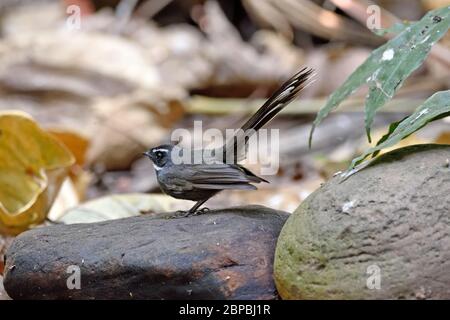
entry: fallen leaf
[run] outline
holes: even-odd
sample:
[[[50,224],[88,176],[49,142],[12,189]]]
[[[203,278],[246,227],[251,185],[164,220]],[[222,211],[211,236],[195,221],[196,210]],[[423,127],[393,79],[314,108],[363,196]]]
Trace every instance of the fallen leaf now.
[[[71,152],[75,158],[77,165],[84,166],[86,154],[89,146],[89,142],[88,138],[83,136],[79,133],[63,129],[48,129],[47,131],[51,134],[66,146]]]
[[[71,151],[75,158],[76,162],[70,169],[69,175],[71,180],[70,182],[71,186],[76,193],[76,195],[71,196],[65,193],[63,203],[67,203],[69,198],[76,198],[77,200],[75,204],[84,199],[88,186],[92,179],[91,173],[83,169],[83,165],[85,164],[87,152],[90,144],[89,139],[77,132],[64,129],[48,129],[47,131],[50,133],[67,147]],[[64,183],[62,188],[61,192],[64,192]],[[75,201],[69,201],[69,203],[73,203]],[[59,193],[58,198],[61,196]]]
[[[435,143],[440,144],[450,144],[450,131],[446,131],[448,132],[444,132],[439,135],[436,140]]]
[[[146,52],[140,48],[138,44],[116,36],[92,32],[72,32],[62,29],[42,31],[38,34],[31,32],[15,35],[3,41],[5,61],[11,64],[22,64],[31,59],[40,65],[61,70],[76,70],[85,71],[91,74],[98,74],[134,86],[150,89],[155,89],[162,84],[159,73],[155,65],[146,58]],[[87,50],[87,48],[95,48],[95,50]],[[66,40],[70,37],[70,41]]]
[[[93,106],[98,120],[98,127],[92,138],[90,147],[87,156],[87,164],[101,165],[105,168],[111,170],[128,169],[131,164],[145,149],[163,142],[168,142],[170,138],[169,127],[184,114],[184,105],[176,98],[172,100],[170,93],[167,98],[161,91],[151,97],[149,93],[138,92],[131,96],[126,96],[119,99],[101,99]]]
[[[323,184],[323,179],[319,177],[309,179],[302,181],[297,181],[290,183],[278,183],[277,179],[268,177],[271,183],[269,185],[265,184],[258,185],[258,190],[254,191],[232,190],[221,192],[210,200],[203,206],[213,209],[232,207],[242,205],[250,205],[248,204],[266,206],[276,210],[282,210],[288,212],[293,212],[303,200],[319,187],[322,182]],[[192,202],[188,202],[190,206],[192,206]]]
[[[26,113],[15,111],[1,111],[0,116],[0,233],[18,234],[33,225],[40,223],[45,219],[62,182],[68,173],[68,169],[74,162],[74,157],[61,143],[39,127]]]
[[[180,210],[187,210],[192,206],[192,202],[188,201],[174,199],[169,196],[161,194],[139,194],[124,194],[107,196],[89,201],[69,210],[60,217],[58,221],[66,224],[81,223],[90,223],[123,218],[137,216],[143,213],[156,213]]]
[[[58,193],[48,214],[48,218],[52,221],[56,221],[60,217],[68,210],[80,204],[80,197],[75,186],[73,182],[70,178],[66,178],[62,184],[60,189]]]

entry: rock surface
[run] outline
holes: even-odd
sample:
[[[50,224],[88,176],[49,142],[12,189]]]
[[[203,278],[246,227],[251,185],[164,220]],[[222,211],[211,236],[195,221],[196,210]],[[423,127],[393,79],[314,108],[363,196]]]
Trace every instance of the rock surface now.
[[[344,181],[341,177],[335,177],[309,196],[288,220],[282,230],[277,246],[274,265],[275,279],[280,296],[286,299],[371,299],[375,298],[394,299],[450,299],[450,145],[420,145],[400,149],[381,156],[375,163]]]
[[[214,211],[203,215],[186,218],[167,219],[167,214],[153,216],[147,215],[111,221],[88,224],[60,225],[33,229],[18,236],[7,252],[4,285],[9,296],[14,299],[201,299],[275,299],[277,295],[273,279],[273,257],[276,240],[288,214],[259,206],[248,206]],[[76,267],[80,268],[80,289],[68,289],[67,282],[76,287]]]

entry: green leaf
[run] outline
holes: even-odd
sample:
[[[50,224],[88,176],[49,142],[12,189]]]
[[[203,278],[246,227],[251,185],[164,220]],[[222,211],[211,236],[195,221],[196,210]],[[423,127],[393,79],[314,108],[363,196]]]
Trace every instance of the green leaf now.
[[[373,30],[374,33],[379,36],[383,36],[390,33],[397,34],[403,31],[414,22],[407,21],[403,21],[405,22],[397,22],[392,26],[390,28],[382,29],[377,29]]]
[[[382,138],[376,146],[368,149],[360,156],[352,160],[349,170],[353,169],[363,161],[366,157],[379,151],[384,148],[390,147],[420,129],[428,123],[450,115],[450,90],[449,90],[436,93],[429,98],[411,115],[398,123],[391,124],[388,134]]]
[[[369,84],[369,92],[365,101],[366,132],[370,142],[370,130],[374,116],[378,109],[391,99],[407,77],[422,64],[432,47],[448,30],[450,26],[450,7],[445,7],[427,13],[421,20],[410,25],[397,36],[372,52],[365,62],[331,95],[326,104],[318,113],[311,130],[309,140],[310,146],[315,127],[332,111],[337,108],[340,103],[364,84]]]

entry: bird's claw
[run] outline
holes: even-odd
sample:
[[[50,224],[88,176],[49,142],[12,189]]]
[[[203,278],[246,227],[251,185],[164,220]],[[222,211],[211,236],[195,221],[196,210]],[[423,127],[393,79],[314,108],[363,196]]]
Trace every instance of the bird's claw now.
[[[203,209],[199,209],[195,211],[192,211],[194,212],[188,211],[185,216],[186,217],[191,216],[195,216],[199,215],[204,214],[210,211],[210,209],[206,207],[201,208]]]
[[[210,209],[206,207],[203,208],[195,211],[186,211],[180,210],[176,211],[174,215],[170,218],[185,218],[191,216],[195,216],[199,215],[204,214],[210,211]]]
[[[204,208],[197,210],[195,214],[197,215],[200,214],[204,214],[210,211],[210,209],[206,207],[202,207]]]
[[[172,216],[168,217],[168,219],[174,219],[181,218],[185,217],[188,212],[188,211],[181,210],[177,210]]]

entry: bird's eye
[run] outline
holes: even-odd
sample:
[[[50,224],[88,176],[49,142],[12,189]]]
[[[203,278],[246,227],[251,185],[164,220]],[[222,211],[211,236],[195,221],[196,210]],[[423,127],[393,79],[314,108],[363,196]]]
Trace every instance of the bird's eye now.
[[[159,151],[156,155],[159,160],[162,156],[162,153],[160,152]]]

